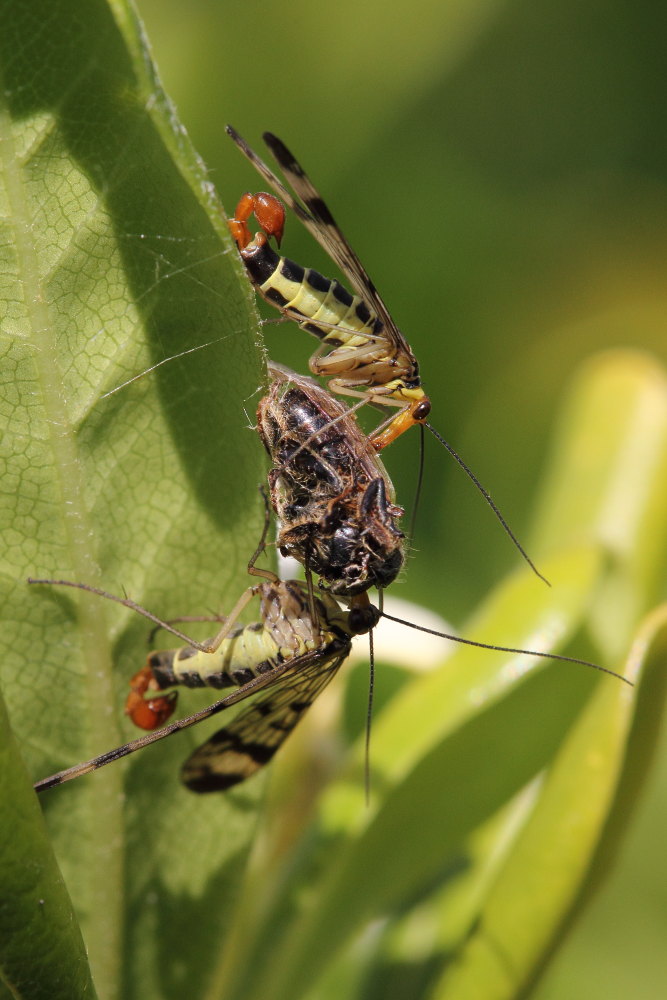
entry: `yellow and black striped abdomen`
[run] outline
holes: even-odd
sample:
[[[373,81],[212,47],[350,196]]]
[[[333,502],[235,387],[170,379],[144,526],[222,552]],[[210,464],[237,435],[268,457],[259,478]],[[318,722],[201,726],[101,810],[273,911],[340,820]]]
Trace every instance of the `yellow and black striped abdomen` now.
[[[260,674],[270,671],[285,661],[307,652],[315,646],[314,642],[304,641],[294,633],[292,637],[292,645],[288,648],[281,648],[270,631],[259,622],[234,630],[213,653],[202,652],[189,645],[175,650],[158,651],[149,655],[148,664],[161,690],[177,684],[193,688],[206,686],[218,689],[245,684]]]
[[[327,278],[312,268],[305,268],[293,261],[276,253],[268,244],[251,246],[241,251],[249,275],[256,288],[268,302],[281,310],[299,314],[306,318],[298,325],[331,347],[361,347],[382,335],[383,324],[359,296],[353,295],[336,280]]]

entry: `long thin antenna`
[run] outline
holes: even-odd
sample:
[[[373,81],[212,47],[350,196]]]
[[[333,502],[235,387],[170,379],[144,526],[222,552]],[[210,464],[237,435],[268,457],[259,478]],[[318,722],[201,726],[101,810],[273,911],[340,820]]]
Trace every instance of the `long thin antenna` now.
[[[192,645],[203,651],[207,651],[206,647],[169,623],[155,615],[131,599],[123,598],[91,585],[73,581],[57,579],[27,578],[27,583],[33,585],[63,586],[82,590],[124,606],[153,622],[157,628],[166,630],[189,645]]]
[[[442,632],[412,623],[386,613],[382,612],[381,617],[414,629],[462,644],[488,650],[514,654],[527,655],[586,666],[616,678],[634,688],[634,684],[629,679],[618,673],[593,662],[560,654],[506,646],[481,642]]]
[[[370,750],[371,730],[375,685],[375,662],[374,651],[373,628],[368,632],[369,640],[369,681],[368,698],[365,731],[364,781],[365,797],[366,807],[370,802]]]
[[[410,520],[408,539],[408,546],[411,548],[414,542],[418,509],[422,491],[424,475],[425,461],[425,439],[424,435],[423,424],[419,424],[420,435],[419,454],[418,474]]]
[[[547,586],[551,586],[549,581],[537,568],[517,538],[491,496],[464,461],[454,449],[429,422],[424,421],[424,424],[435,437],[446,449],[473,483],[489,505],[505,531],[523,558],[533,571]]]
[[[117,386],[113,389],[101,395],[100,399],[107,398],[127,387],[132,383],[140,379],[156,370],[160,367],[168,363],[213,345],[227,339],[227,335],[193,347],[163,359],[139,373]]]

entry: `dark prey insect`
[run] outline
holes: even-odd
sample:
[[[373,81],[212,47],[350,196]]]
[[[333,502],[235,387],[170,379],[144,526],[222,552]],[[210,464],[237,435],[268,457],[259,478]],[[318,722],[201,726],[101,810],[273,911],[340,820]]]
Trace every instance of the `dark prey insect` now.
[[[273,464],[269,474],[270,500],[279,522],[278,546],[283,554],[296,557],[311,572],[317,574],[333,594],[350,597],[373,586],[383,590],[394,581],[404,562],[404,537],[396,523],[404,511],[394,503],[394,488],[380,459],[348,409],[312,379],[294,373],[274,363],[269,363],[270,390],[258,405],[258,431]]]

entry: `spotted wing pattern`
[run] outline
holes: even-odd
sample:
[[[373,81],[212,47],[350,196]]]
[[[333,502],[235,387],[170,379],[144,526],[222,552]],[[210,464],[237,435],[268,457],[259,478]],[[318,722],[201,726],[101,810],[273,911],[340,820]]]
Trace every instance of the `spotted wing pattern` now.
[[[245,780],[270,761],[313,702],[335,675],[349,652],[349,643],[342,649],[337,649],[326,657],[319,649],[296,659],[292,667],[275,686],[193,752],[183,766],[181,775],[184,785],[199,793],[223,791]]]
[[[331,257],[348,280],[353,289],[382,321],[387,338],[403,351],[411,354],[409,346],[398,329],[366,270],[338,226],[328,207],[308,176],[293,155],[280,139],[267,131],[263,137],[298,197],[302,199],[306,207],[286,188],[274,173],[231,126],[227,126],[227,132],[248,159],[281,199],[288,205],[314,238]]]

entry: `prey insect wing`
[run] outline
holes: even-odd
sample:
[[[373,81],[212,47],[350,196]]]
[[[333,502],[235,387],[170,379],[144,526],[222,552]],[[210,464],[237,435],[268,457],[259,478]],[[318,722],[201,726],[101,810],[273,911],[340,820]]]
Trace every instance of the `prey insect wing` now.
[[[311,662],[306,665],[295,663],[276,685],[193,752],[183,766],[181,775],[184,785],[197,792],[223,791],[247,779],[269,762],[318,696],[335,675],[347,656],[348,650],[327,655],[309,654]]]

